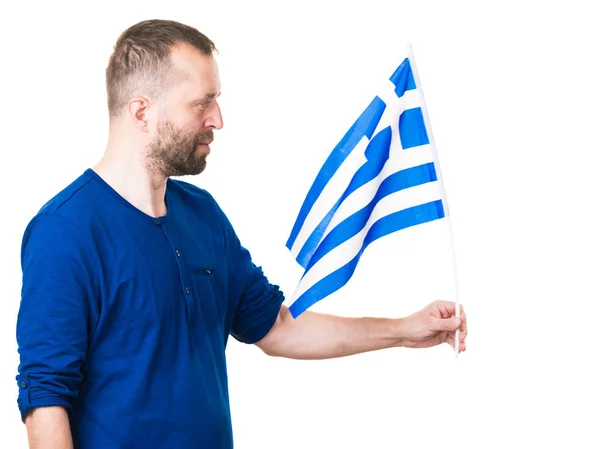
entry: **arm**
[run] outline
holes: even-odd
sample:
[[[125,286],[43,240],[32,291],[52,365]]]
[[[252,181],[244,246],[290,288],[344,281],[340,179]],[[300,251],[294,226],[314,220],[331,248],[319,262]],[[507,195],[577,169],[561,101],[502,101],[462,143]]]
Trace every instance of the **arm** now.
[[[25,422],[27,430],[30,449],[73,449],[73,445],[68,416],[66,410],[62,407],[51,406],[36,408],[27,415]]]
[[[231,277],[244,286],[241,292],[241,296],[233,321],[231,333],[237,340],[256,345],[269,355],[300,359],[324,359],[344,356],[393,347],[427,347],[446,342],[453,346],[455,330],[461,327],[459,351],[465,351],[466,317],[461,307],[461,319],[454,322],[455,304],[447,301],[437,301],[409,317],[398,319],[372,318],[348,318],[305,311],[299,318],[294,319],[286,306],[282,305],[284,298],[278,286],[270,284],[260,268],[253,264],[249,253],[241,244],[225,214],[218,208],[223,218],[225,240],[227,244]]]
[[[23,238],[22,257],[23,281],[16,333],[20,359],[17,380],[19,390],[18,403],[22,419],[25,423],[32,448],[72,448],[72,443],[67,410],[71,409],[73,401],[78,395],[80,383],[83,378],[81,367],[86,356],[88,344],[88,330],[97,321],[97,312],[92,304],[95,296],[91,273],[95,270],[90,259],[92,253],[73,225],[64,219],[53,214],[47,215],[43,214],[37,216],[29,225]]]
[[[444,343],[454,346],[454,332],[460,325],[460,351],[466,350],[465,339],[467,332],[466,317],[461,306],[461,320],[454,320],[455,303],[446,301],[436,301],[409,317],[397,319],[377,318],[349,318],[306,311],[301,316],[294,320],[287,307],[282,306],[276,321],[267,335],[256,345],[269,355],[298,359],[326,359],[345,356],[394,347],[424,348]]]

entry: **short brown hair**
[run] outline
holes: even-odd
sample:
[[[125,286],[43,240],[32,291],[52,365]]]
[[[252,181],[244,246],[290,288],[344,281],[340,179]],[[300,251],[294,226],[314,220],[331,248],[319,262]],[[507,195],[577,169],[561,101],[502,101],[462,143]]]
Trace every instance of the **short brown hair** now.
[[[158,97],[163,93],[169,90],[180,78],[170,61],[170,51],[174,45],[182,43],[190,45],[209,56],[216,52],[216,48],[213,42],[206,36],[193,27],[175,21],[154,19],[140,22],[132,26],[123,32],[116,42],[106,70],[106,82],[109,116],[116,116],[132,97],[143,92]]]

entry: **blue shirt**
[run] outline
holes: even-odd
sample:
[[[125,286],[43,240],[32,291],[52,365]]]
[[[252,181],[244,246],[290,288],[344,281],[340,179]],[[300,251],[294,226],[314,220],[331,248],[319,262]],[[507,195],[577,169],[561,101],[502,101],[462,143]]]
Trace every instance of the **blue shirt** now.
[[[274,323],[284,298],[278,286],[270,284],[237,237],[225,214],[206,191],[183,181],[168,179],[166,191],[167,216],[152,218],[130,204],[90,169],[45,205],[31,221],[24,234],[22,249],[23,286],[17,328],[20,361],[17,381],[19,389],[18,404],[23,419],[33,407],[59,405],[68,408],[75,449],[161,448],[196,449],[233,447],[225,353],[229,334],[241,342],[254,343],[266,335]]]

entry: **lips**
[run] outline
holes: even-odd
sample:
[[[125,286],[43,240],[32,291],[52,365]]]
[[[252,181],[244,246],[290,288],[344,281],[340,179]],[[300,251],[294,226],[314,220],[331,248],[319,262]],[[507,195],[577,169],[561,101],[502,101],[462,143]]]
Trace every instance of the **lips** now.
[[[211,141],[209,141],[205,143],[200,143],[197,148],[197,150],[203,153],[208,154],[210,151],[210,147],[209,145]]]

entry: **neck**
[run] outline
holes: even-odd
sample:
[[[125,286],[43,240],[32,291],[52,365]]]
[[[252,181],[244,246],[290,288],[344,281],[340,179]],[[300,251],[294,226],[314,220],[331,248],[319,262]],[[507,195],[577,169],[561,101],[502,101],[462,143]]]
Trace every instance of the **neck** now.
[[[111,131],[105,154],[93,169],[99,176],[127,201],[140,210],[150,216],[157,217],[166,215],[165,195],[167,178],[149,171],[144,162],[143,147],[139,142],[134,142]]]

